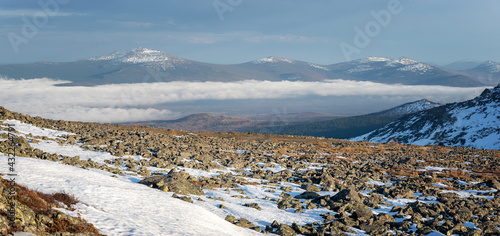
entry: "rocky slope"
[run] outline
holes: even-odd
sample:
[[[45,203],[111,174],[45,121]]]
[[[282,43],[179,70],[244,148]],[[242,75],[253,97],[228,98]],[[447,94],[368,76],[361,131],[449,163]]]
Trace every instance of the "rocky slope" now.
[[[191,133],[180,131],[92,123],[59,121],[27,116],[0,108],[0,132],[4,134],[8,123],[28,124],[47,129],[63,130],[70,133],[62,134],[57,138],[43,137],[24,131],[28,145],[18,148],[19,155],[52,161],[57,161],[87,169],[100,169],[129,178],[142,179],[141,183],[164,191],[177,193],[172,196],[212,210],[233,224],[262,232],[283,235],[342,235],[353,234],[386,235],[438,234],[475,235],[498,235],[500,231],[500,191],[500,174],[496,167],[500,165],[500,151],[452,147],[402,145],[397,143],[385,144],[305,137],[233,133]],[[95,160],[46,153],[43,149],[45,144],[58,149],[76,146],[86,150],[107,153],[102,164]],[[0,138],[1,152],[7,152],[8,143]],[[97,186],[89,186],[89,191]]]
[[[414,115],[407,116],[376,130],[352,140],[364,140],[374,142],[388,142],[392,140],[396,140],[401,143],[409,143],[422,145],[437,144],[455,146],[462,146],[474,148],[500,149],[500,85],[491,89],[487,89],[479,96],[469,101],[454,103],[420,112]]]

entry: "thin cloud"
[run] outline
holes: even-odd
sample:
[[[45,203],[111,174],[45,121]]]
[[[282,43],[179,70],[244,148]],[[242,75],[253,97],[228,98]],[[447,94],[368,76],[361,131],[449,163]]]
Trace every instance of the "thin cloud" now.
[[[354,81],[334,80],[320,82],[286,81],[277,82],[252,80],[226,83],[222,82],[180,82],[106,85],[91,87],[71,87],[55,86],[65,82],[45,78],[30,80],[18,80],[0,79],[0,105],[16,111],[49,118],[101,122],[118,122],[167,119],[178,118],[181,113],[156,108],[162,105],[175,102],[205,100],[263,99],[299,98],[309,96],[380,96],[391,97],[398,100],[411,97],[426,98],[439,102],[450,102],[470,99],[478,95],[485,88],[463,88],[440,86],[421,86],[393,85]]]
[[[14,9],[12,10],[0,10],[0,17],[3,18],[12,18],[27,17],[31,17],[39,15],[46,15],[46,13],[41,9]],[[60,17],[79,16],[83,16],[88,15],[84,13],[66,12],[62,11],[58,11],[52,15],[50,16],[53,17]]]

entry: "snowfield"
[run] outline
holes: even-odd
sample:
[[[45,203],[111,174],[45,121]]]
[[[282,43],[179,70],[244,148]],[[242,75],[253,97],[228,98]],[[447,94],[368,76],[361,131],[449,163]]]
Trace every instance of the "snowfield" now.
[[[163,192],[140,184],[134,183],[125,178],[115,178],[109,173],[97,170],[86,170],[76,167],[39,159],[17,157],[16,167],[18,171],[17,183],[46,193],[63,192],[72,194],[82,202],[75,205],[76,212],[64,212],[74,216],[79,212],[83,218],[97,227],[102,234],[111,235],[233,235],[259,235],[257,232],[236,226],[202,207],[179,200],[171,197],[172,193]],[[7,163],[5,155],[0,155],[0,162]],[[7,165],[2,165],[0,171],[6,173]]]

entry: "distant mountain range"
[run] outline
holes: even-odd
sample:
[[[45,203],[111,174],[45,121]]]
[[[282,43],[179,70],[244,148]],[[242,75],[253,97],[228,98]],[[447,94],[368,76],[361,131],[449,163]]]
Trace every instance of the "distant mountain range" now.
[[[128,51],[118,51],[107,55],[94,57],[71,62],[41,62],[26,64],[0,65],[0,76],[16,79],[30,79],[43,77],[71,81],[68,85],[78,85],[89,86],[107,84],[182,81],[221,81],[225,82],[246,80],[291,81],[320,81],[334,79],[365,81],[393,84],[420,85],[439,85],[463,87],[486,86],[493,86],[500,82],[500,63],[488,61],[468,70],[454,70],[441,68],[407,58],[401,58],[395,59],[379,57],[372,57],[329,65],[323,65],[277,57],[270,57],[241,64],[227,65],[211,64],[184,59],[160,51],[144,48],[140,48]]]
[[[471,100],[457,103],[453,103],[427,110],[404,117],[369,133],[352,139],[358,141],[363,140],[382,143],[394,140],[401,143],[408,143],[421,145],[436,144],[441,144],[449,146],[460,146],[472,148],[500,149],[500,84],[496,87],[491,89],[487,89],[479,96]]]
[[[441,67],[445,69],[456,70],[465,70],[472,69],[480,65],[484,61],[470,60],[460,60],[449,64],[441,66]]]
[[[176,120],[154,121],[138,122],[126,123],[126,125],[136,125],[149,126],[157,128],[176,129],[191,131],[233,132],[250,132],[268,134],[281,134],[325,137],[328,138],[351,138],[371,131],[381,127],[406,115],[432,108],[440,106],[441,105],[424,99],[379,112],[360,116],[345,117],[314,113],[303,113],[281,114],[277,117],[267,116],[261,116],[260,119],[249,119],[202,113],[190,115]]]

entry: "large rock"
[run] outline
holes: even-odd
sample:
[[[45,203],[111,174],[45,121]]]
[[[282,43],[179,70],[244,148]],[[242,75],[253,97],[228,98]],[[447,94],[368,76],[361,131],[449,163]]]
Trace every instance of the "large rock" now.
[[[485,184],[489,187],[499,190],[500,190],[500,182],[495,179],[491,179],[484,182],[484,184]]]
[[[22,149],[31,148],[31,146],[29,142],[23,137],[19,136],[18,136],[13,139],[14,142],[17,146],[17,148]]]
[[[314,199],[320,196],[320,195],[314,192],[311,192],[308,191],[304,192],[294,197],[294,198],[299,199]]]
[[[379,213],[375,218],[374,224],[377,225],[383,225],[387,223],[391,223],[396,221],[395,220],[394,217],[389,214],[383,213]]]
[[[310,185],[304,184],[306,185],[302,185],[301,188],[309,192],[316,192],[321,191],[321,188],[315,185]]]
[[[335,195],[332,198],[333,201],[337,202],[341,202],[345,203],[350,202],[363,202],[355,188],[351,186],[347,189],[345,189],[339,192]]]
[[[320,181],[320,185],[323,189],[323,191],[335,191],[336,189],[335,181],[333,177],[327,174],[326,174],[324,175],[323,175]]]
[[[176,172],[173,168],[167,175],[163,176],[154,176],[143,179],[140,183],[156,188],[160,189],[164,191],[174,192],[178,194],[189,195],[187,194],[200,195],[204,195],[204,192],[199,188],[194,185],[190,180],[194,178],[187,173],[183,172]]]
[[[285,224],[280,224],[276,233],[279,235],[284,236],[292,236],[296,235],[296,233],[294,229],[290,226]]]
[[[358,204],[354,210],[353,217],[359,221],[365,221],[369,220],[372,217],[373,213],[370,208],[365,205],[361,204]]]

